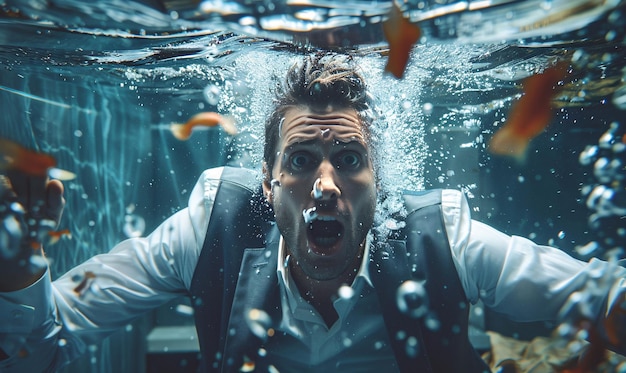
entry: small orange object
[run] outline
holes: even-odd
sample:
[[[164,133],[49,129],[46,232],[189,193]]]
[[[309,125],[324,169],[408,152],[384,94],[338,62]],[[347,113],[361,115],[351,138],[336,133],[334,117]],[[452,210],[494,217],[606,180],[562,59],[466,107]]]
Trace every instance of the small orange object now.
[[[0,138],[0,169],[15,169],[34,176],[46,176],[48,169],[56,166],[56,160],[50,155],[29,150],[19,144],[6,139]]]
[[[231,117],[223,116],[214,112],[202,112],[191,117],[185,124],[172,124],[170,128],[175,137],[180,140],[187,140],[191,135],[192,131],[196,126],[213,127],[221,125],[225,132],[231,135],[237,135],[237,129]]]
[[[239,371],[242,372],[254,372],[256,368],[256,366],[255,362],[251,360],[246,356],[244,356],[244,361]]]
[[[518,101],[514,103],[510,111],[506,123],[494,134],[489,143],[489,150],[495,154],[511,156],[523,161],[530,141],[544,131],[551,121],[553,116],[552,100],[561,88],[558,84],[567,74],[567,64],[563,62],[547,69],[541,73],[526,78],[523,82],[523,95]]]
[[[81,281],[73,290],[76,294],[82,297],[89,288],[90,287],[92,282],[96,277],[94,273],[90,271],[86,271],[84,274],[83,278]]]
[[[395,1],[389,14],[389,18],[383,23],[383,32],[389,44],[389,54],[387,63],[384,71],[389,72],[399,79],[403,76],[409,60],[411,50],[413,46],[419,39],[421,35],[421,31],[419,27],[403,17],[403,14]]]
[[[64,230],[54,231],[49,231],[48,234],[50,237],[49,244],[53,244],[59,241],[62,237],[66,237],[71,238],[71,232],[67,229],[62,229]]]

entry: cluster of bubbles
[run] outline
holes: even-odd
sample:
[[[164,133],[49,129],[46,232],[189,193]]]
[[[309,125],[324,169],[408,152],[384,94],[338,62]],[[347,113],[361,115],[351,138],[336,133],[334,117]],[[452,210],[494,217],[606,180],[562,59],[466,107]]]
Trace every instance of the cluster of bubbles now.
[[[560,311],[559,318],[562,322],[555,330],[555,343],[566,348],[574,355],[582,354],[582,359],[586,361],[585,356],[597,355],[596,367],[619,372],[626,372],[626,364],[623,360],[605,352],[599,329],[591,321],[595,319],[594,300],[606,293],[618,279],[612,271],[613,267],[618,265],[626,255],[626,229],[623,221],[626,217],[626,135],[619,123],[613,121],[607,131],[600,136],[597,144],[587,146],[581,153],[579,159],[580,164],[592,170],[593,182],[583,187],[582,192],[586,205],[591,211],[588,224],[595,234],[596,240],[576,248],[577,254],[586,259],[593,257],[603,257],[609,261],[606,267],[589,272],[584,288],[571,294]],[[610,334],[615,327],[607,319],[604,326]]]
[[[27,216],[26,211],[22,205],[16,201],[8,200],[0,204],[0,260],[14,260],[21,267],[25,268],[31,273],[44,269],[48,264],[49,260],[41,255],[30,255],[31,251],[40,247],[42,243],[45,244],[51,242],[51,238],[59,232],[54,231],[56,224],[55,220],[45,219],[38,220]],[[37,205],[33,207],[33,213],[38,213],[41,206]],[[1,183],[7,182],[3,177]]]
[[[586,284],[582,289],[571,294],[559,312],[559,319],[564,321],[554,330],[555,339],[551,342],[558,348],[565,348],[573,356],[581,356],[579,363],[580,367],[586,364],[593,364],[593,371],[626,372],[626,358],[617,354],[608,352],[605,338],[612,343],[620,345],[622,337],[618,333],[618,325],[613,318],[609,317],[603,321],[604,332],[597,326],[594,305],[595,300],[605,295],[615,282],[619,280],[619,274],[612,273],[615,263],[608,263],[608,266],[589,272]]]
[[[246,314],[246,322],[252,333],[263,340],[274,335],[275,331],[271,326],[272,325],[272,321],[269,315],[264,311],[260,309],[250,309]]]
[[[618,260],[625,256],[626,240],[626,226],[624,222],[626,215],[626,134],[618,122],[612,122],[610,127],[600,138],[597,145],[588,145],[581,154],[579,160],[582,165],[592,167],[595,180],[594,184],[584,186],[582,190],[583,195],[586,199],[586,205],[592,212],[589,218],[589,226],[597,236],[597,241],[593,241],[584,246],[577,248],[578,254],[584,257],[604,255],[607,259]]]
[[[126,213],[124,217],[124,222],[123,231],[125,235],[129,238],[142,236],[145,230],[146,226],[145,220],[142,216],[135,214],[135,204],[131,204],[126,207]]]
[[[0,205],[0,259],[6,260],[15,258],[19,253],[20,244],[22,240],[23,234],[24,218],[25,212],[21,204],[14,202],[4,204]]]

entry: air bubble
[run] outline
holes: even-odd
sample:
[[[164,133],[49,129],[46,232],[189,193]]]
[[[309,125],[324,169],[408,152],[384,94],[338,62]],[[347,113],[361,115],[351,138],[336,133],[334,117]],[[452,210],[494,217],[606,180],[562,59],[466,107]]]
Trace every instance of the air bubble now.
[[[125,217],[125,223],[123,229],[125,235],[130,238],[136,237],[140,237],[144,233],[146,226],[145,220],[141,216],[134,214],[127,214]]]
[[[216,106],[219,102],[220,101],[221,89],[218,85],[213,84],[209,84],[211,85],[208,85],[204,88],[203,93],[205,100],[211,105]]]
[[[433,110],[433,104],[431,103],[424,103],[422,109],[425,115],[431,115]]]
[[[411,280],[407,280],[397,289],[397,305],[400,311],[414,318],[419,318],[425,315],[428,310],[428,301],[426,291],[422,283]]]
[[[272,336],[275,332],[271,328],[272,321],[268,314],[264,311],[259,309],[250,309],[246,314],[246,321],[249,327],[253,334],[262,339],[266,339],[268,336]]]
[[[187,316],[193,316],[194,312],[194,311],[193,307],[183,304],[178,304],[175,309],[176,312],[182,315]]]
[[[343,285],[339,288],[338,293],[340,298],[345,299],[351,299],[354,295],[354,291],[352,287],[345,285]]]
[[[416,357],[419,351],[418,341],[416,337],[412,336],[408,338],[407,337],[406,346],[406,354],[410,357]]]

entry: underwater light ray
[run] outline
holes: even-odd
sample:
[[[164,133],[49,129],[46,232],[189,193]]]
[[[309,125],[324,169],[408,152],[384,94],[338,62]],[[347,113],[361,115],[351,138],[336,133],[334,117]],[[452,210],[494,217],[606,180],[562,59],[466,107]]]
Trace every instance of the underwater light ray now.
[[[52,105],[68,109],[72,108],[72,106],[64,103],[51,100],[22,91],[17,90],[12,88],[0,85],[0,90],[2,90],[14,94],[41,102]]]
[[[50,105],[56,106],[65,109],[76,109],[77,111],[84,112],[90,114],[95,113],[89,109],[85,109],[77,106],[64,103],[52,100],[26,92],[15,89],[1,85],[0,86],[0,90],[23,97],[30,99]]]

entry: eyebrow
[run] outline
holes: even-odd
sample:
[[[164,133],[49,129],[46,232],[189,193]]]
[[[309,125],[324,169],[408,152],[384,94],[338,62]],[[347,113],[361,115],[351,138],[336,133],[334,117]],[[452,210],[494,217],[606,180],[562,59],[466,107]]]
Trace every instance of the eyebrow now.
[[[311,139],[299,137],[295,137],[290,140],[290,142],[285,145],[285,149],[291,147],[298,145],[312,145],[321,141],[317,138]],[[364,148],[366,145],[363,141],[359,141],[359,139],[350,139],[346,140],[340,139],[333,139],[333,145],[338,145],[337,143],[348,146],[352,144],[356,144]]]

